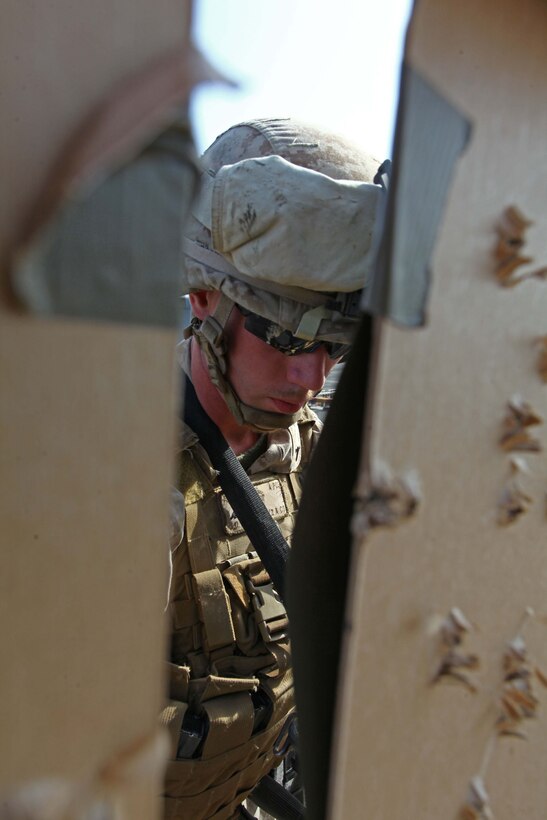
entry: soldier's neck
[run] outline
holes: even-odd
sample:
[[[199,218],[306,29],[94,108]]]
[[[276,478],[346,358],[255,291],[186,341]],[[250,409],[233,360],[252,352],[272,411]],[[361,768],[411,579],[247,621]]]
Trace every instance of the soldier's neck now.
[[[228,407],[223,397],[211,380],[209,372],[197,345],[193,345],[191,360],[191,379],[202,407],[219,428],[225,439],[237,455],[245,452],[256,443],[260,434],[246,426],[238,424]]]

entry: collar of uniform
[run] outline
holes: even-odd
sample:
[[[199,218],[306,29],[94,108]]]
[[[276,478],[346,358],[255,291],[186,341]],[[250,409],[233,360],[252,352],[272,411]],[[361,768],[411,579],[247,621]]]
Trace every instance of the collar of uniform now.
[[[191,338],[184,339],[176,345],[176,356],[178,362],[185,373],[190,376],[191,352]]]
[[[299,466],[302,454],[299,426],[296,422],[288,428],[273,431],[268,434],[268,442],[266,450],[252,464],[249,469],[249,473],[254,474],[267,470],[279,473],[289,473],[295,471]]]
[[[254,474],[266,470],[281,473],[288,473],[297,469],[300,463],[302,455],[302,450],[299,426],[297,423],[286,429],[274,431],[267,434],[268,442],[266,451],[253,462],[249,469],[250,474]],[[199,440],[197,435],[185,422],[181,421],[179,436],[179,452],[189,449],[194,446],[199,445]],[[202,446],[202,451],[206,453]]]

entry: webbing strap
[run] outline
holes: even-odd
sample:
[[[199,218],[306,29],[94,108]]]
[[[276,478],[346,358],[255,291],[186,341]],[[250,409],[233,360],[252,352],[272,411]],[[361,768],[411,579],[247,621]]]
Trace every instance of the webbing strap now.
[[[235,636],[228,598],[224,586],[220,571],[217,568],[193,575],[197,590],[197,599],[204,625],[204,631],[208,649],[212,650],[229,645],[235,642]]]
[[[199,507],[198,503],[187,503],[186,510],[186,529],[188,534],[189,546],[188,555],[193,573],[197,573],[214,568],[216,566],[216,562],[213,550],[207,530],[206,523],[200,520]]]
[[[190,239],[185,237],[183,240],[183,250],[185,254],[195,261],[201,262],[219,272],[228,274],[237,279],[239,275],[237,270],[225,257],[213,250],[207,248]],[[203,179],[208,178],[204,174]],[[203,224],[203,220],[197,217]]]
[[[190,668],[187,666],[167,662],[167,677],[169,684],[169,691],[172,697],[178,701],[188,702],[188,685],[190,678]]]
[[[215,566],[214,556],[209,538],[206,532],[192,537],[190,547],[188,552],[191,566],[194,573],[203,572]],[[192,533],[190,517],[187,512],[187,532]],[[189,513],[192,509],[189,504],[188,511]]]
[[[289,551],[288,545],[249,478],[217,426],[203,410],[190,379],[186,376],[184,400],[184,420],[197,435],[201,444],[206,450],[213,466],[218,472],[219,481],[227,498],[249,538],[254,548],[258,553],[280,597],[284,599],[285,581],[285,567]]]
[[[304,820],[305,814],[304,807],[296,797],[295,797],[280,784],[275,781],[271,776],[266,775],[255,788],[251,793],[250,798],[257,806],[270,814],[278,820]]]
[[[208,730],[202,753],[203,759],[216,756],[243,744],[251,738],[254,721],[254,706],[248,693],[239,693],[212,699],[203,704],[208,720]]]
[[[309,310],[303,314],[297,329],[295,335],[302,338],[310,340],[315,340],[321,323],[323,319],[329,319],[332,315],[332,311],[327,310],[326,306],[322,305]]]
[[[272,643],[268,644],[268,650],[274,657],[276,665],[280,671],[278,673],[280,677],[285,674],[290,668],[291,662],[290,645],[286,642],[282,643],[280,642],[277,644]]]
[[[219,674],[228,675],[234,675],[240,677],[255,675],[262,670],[265,675],[268,671],[277,660],[269,649],[266,655],[256,656],[233,655],[215,659],[214,664],[215,671]]]
[[[174,627],[178,630],[192,627],[199,621],[197,607],[195,600],[192,598],[187,600],[181,599],[171,602],[171,609]]]
[[[179,701],[171,700],[168,704],[162,711],[160,715],[160,724],[168,729],[171,743],[171,755],[174,759],[177,755],[177,752],[184,716],[188,707],[186,703]]]
[[[209,675],[204,678],[195,679],[190,682],[189,689],[189,699],[194,704],[202,704],[214,698],[241,692],[251,692],[256,690],[259,684],[259,679],[255,677],[222,677],[215,675]]]

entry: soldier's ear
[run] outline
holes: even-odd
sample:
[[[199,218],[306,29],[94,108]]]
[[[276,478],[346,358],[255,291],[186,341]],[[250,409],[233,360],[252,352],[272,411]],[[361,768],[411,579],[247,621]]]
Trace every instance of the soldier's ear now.
[[[220,295],[220,291],[203,290],[202,290],[189,293],[189,298],[193,315],[197,317],[198,319],[203,320],[213,312],[218,302]]]

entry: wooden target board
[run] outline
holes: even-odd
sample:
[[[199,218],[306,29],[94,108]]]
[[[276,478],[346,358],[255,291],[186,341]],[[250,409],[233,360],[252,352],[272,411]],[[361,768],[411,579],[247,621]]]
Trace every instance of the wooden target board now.
[[[419,0],[412,16],[406,47],[406,63],[470,120],[473,132],[456,167],[432,258],[432,283],[424,327],[406,330],[387,319],[379,320],[376,371],[368,413],[354,529],[355,535],[347,636],[341,674],[329,816],[383,820],[477,818],[544,820],[547,803],[547,695],[545,675],[547,668],[547,394],[546,371],[547,301],[547,148],[547,4],[534,0],[520,3]]]
[[[45,4],[8,1],[4,6],[0,48],[4,83],[1,102],[3,146],[1,165],[5,196],[0,216],[1,297],[0,302],[0,518],[1,522],[0,601],[2,673],[0,683],[0,817],[81,817],[95,799],[115,797],[119,817],[146,820],[158,816],[163,764],[168,751],[156,743],[158,716],[164,700],[165,608],[168,580],[169,508],[179,387],[174,361],[175,328],[32,316],[10,302],[7,285],[14,240],[65,143],[85,116],[121,79],[132,76],[146,64],[188,44],[190,2],[176,0],[76,4],[62,0]],[[113,807],[99,816],[114,817]]]

